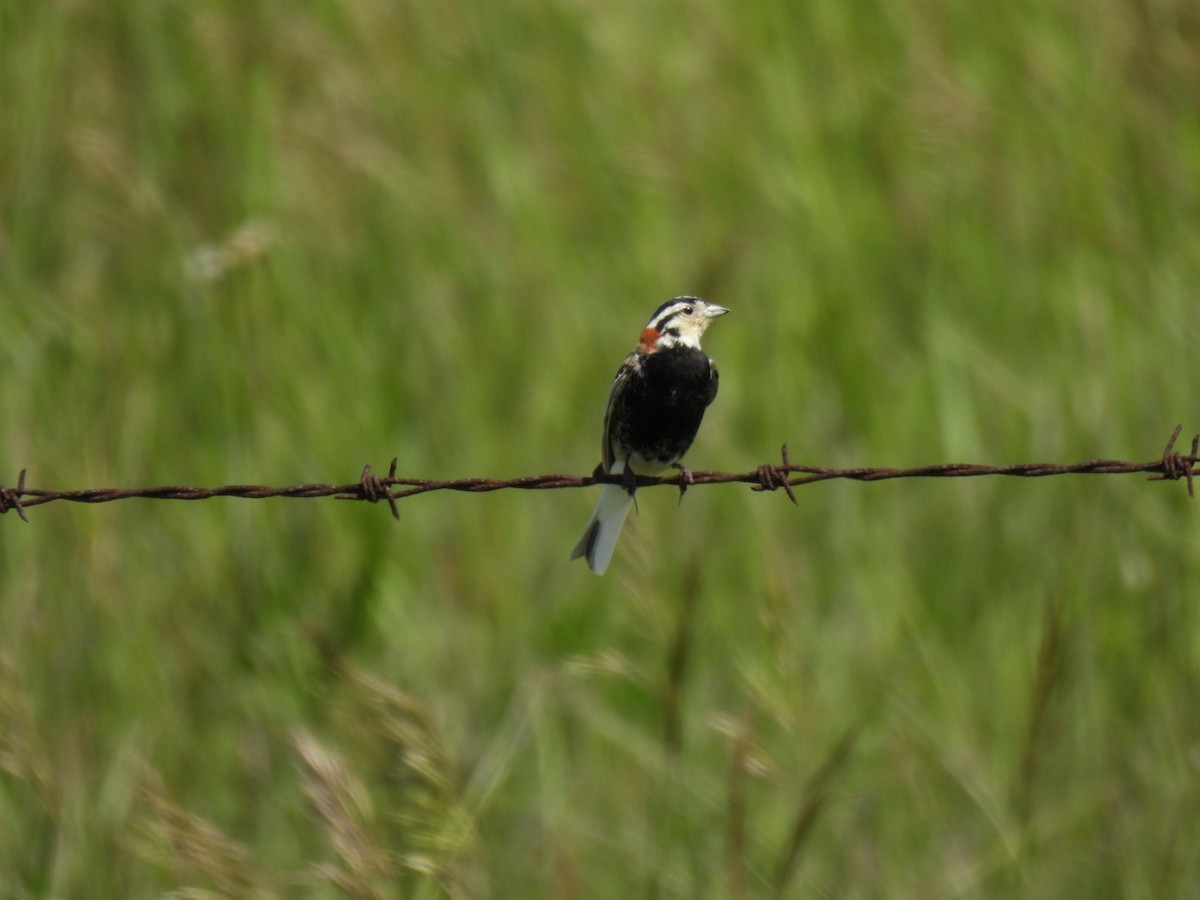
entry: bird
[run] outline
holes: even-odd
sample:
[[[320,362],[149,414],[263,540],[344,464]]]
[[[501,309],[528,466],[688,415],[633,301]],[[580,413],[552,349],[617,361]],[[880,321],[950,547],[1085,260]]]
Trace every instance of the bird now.
[[[673,465],[687,476],[691,474],[679,463],[695,438],[707,407],[712,403],[718,391],[718,372],[715,363],[701,350],[700,338],[712,321],[730,310],[694,296],[677,296],[658,306],[642,331],[638,345],[625,359],[612,381],[603,423],[601,469],[604,473],[622,476],[622,484],[606,484],[586,529],[570,555],[572,560],[583,556],[594,573],[604,574],[610,562],[621,530],[634,500],[637,475],[655,475]]]

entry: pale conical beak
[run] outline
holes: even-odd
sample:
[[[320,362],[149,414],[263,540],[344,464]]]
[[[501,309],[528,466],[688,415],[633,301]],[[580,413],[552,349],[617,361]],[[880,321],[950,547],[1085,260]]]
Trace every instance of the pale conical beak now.
[[[706,318],[715,318],[723,315],[729,312],[727,308],[720,306],[710,304],[706,306],[704,314]]]

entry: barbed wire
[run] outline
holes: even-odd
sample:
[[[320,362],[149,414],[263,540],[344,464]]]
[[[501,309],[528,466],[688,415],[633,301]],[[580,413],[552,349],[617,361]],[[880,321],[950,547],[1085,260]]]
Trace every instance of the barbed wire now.
[[[786,443],[781,450],[781,464],[765,464],[745,473],[680,470],[677,474],[663,477],[610,475],[598,469],[589,476],[554,474],[527,476],[509,479],[467,478],[448,480],[413,479],[396,476],[397,460],[392,460],[387,477],[375,476],[367,464],[357,482],[342,484],[299,484],[287,486],[232,485],[210,488],[163,486],[136,489],[102,488],[61,491],[26,488],[26,470],[21,470],[15,488],[0,487],[0,515],[14,509],[24,522],[28,508],[56,501],[95,504],[136,498],[162,500],[204,500],[219,497],[236,497],[245,499],[333,497],[337,499],[388,503],[394,517],[399,518],[398,499],[443,490],[478,493],[507,489],[540,490],[589,487],[598,484],[619,484],[641,488],[671,485],[683,492],[691,486],[727,483],[749,483],[754,491],[784,490],[793,503],[797,502],[793,488],[826,480],[845,479],[867,482],[906,478],[1002,476],[1031,478],[1073,474],[1151,474],[1149,480],[1186,480],[1189,498],[1194,496],[1195,467],[1200,460],[1200,434],[1193,437],[1190,454],[1176,453],[1174,447],[1183,427],[1177,424],[1160,458],[1145,462],[1099,459],[1070,464],[1030,463],[1000,466],[959,463],[940,464],[909,468],[832,468],[791,464]]]

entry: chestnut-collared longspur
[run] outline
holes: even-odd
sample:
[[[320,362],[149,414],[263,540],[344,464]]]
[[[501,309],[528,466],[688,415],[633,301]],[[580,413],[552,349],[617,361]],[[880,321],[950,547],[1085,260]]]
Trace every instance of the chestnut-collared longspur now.
[[[626,485],[606,484],[588,526],[572,552],[571,560],[584,555],[591,570],[603,575],[611,559],[621,529],[634,500],[634,475],[654,475],[679,462],[695,437],[707,406],[714,400],[718,389],[718,374],[715,364],[700,348],[700,337],[713,319],[728,312],[725,308],[688,295],[669,300],[656,310],[642,332],[637,348],[624,360],[613,381],[604,418],[602,445],[602,466],[605,473],[625,475]]]

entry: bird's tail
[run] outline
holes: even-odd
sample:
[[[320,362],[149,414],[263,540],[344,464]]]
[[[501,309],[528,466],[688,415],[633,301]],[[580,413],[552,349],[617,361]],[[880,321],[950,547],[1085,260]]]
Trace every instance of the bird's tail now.
[[[606,484],[590,521],[582,536],[571,553],[571,560],[584,555],[589,567],[598,574],[603,574],[611,560],[620,532],[634,500],[633,495],[620,485]],[[610,470],[612,474],[619,474],[624,466],[618,461]]]

